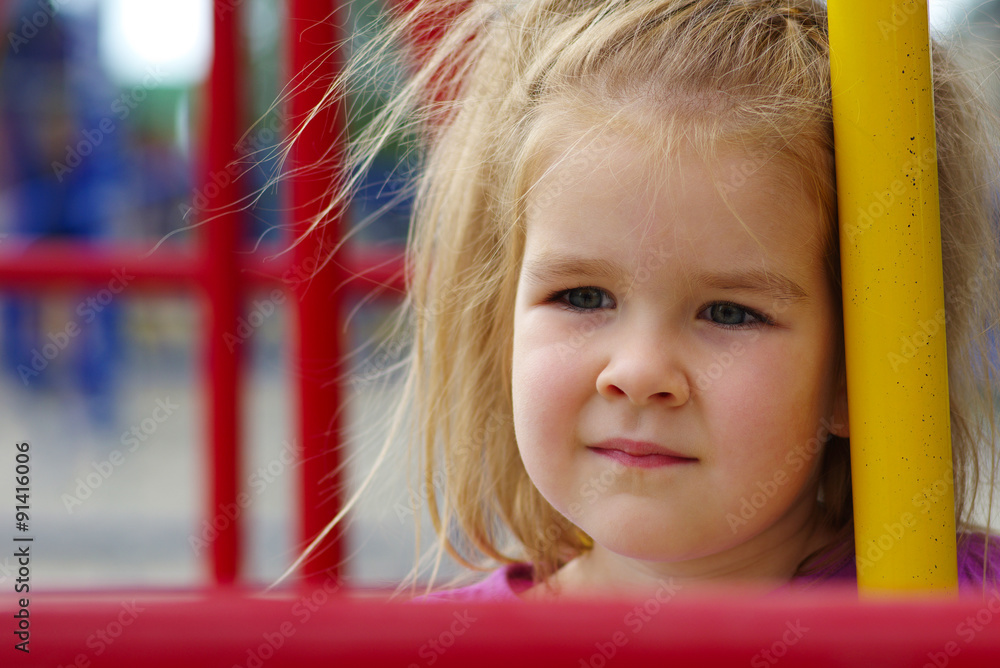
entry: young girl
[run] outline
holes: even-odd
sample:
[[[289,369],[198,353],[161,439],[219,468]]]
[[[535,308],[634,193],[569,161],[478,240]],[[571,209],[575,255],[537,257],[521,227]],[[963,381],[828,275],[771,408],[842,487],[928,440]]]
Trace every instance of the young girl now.
[[[408,323],[414,336],[402,414],[410,416],[439,547],[469,567],[508,564],[479,584],[449,594],[467,598],[557,597],[733,582],[756,582],[775,587],[854,579],[853,534],[827,35],[824,7],[808,0],[500,0],[421,3],[410,20],[447,26],[410,84],[359,148],[365,157],[417,112],[426,145],[410,241]],[[981,470],[994,470],[993,390],[990,328],[999,320],[991,156],[979,107],[936,45],[935,86],[944,251],[956,497],[960,526],[960,578],[964,586],[992,580],[1000,570],[997,555],[985,566],[984,534],[972,530]]]

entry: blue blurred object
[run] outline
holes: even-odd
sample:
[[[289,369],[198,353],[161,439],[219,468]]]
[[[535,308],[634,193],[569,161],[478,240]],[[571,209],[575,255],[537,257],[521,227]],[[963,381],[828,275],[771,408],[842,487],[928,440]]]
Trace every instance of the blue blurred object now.
[[[123,152],[125,132],[110,113],[114,89],[101,73],[94,42],[80,37],[96,33],[96,27],[83,18],[52,14],[36,31],[25,28],[39,10],[36,2],[22,2],[10,17],[9,28],[18,39],[9,39],[0,77],[3,128],[8,148],[7,189],[12,196],[12,215],[7,231],[27,240],[44,238],[88,242],[111,237],[128,172]],[[2,308],[4,331],[3,362],[7,371],[33,390],[51,389],[70,380],[87,397],[95,423],[109,427],[114,424],[114,388],[121,347],[119,332],[121,304],[114,300],[86,319],[75,307],[70,313],[80,332],[66,347],[67,360],[54,360],[39,371],[38,355],[59,331],[43,333],[43,301],[36,296],[15,296],[5,300]],[[69,301],[74,305],[85,302],[86,294]]]
[[[355,198],[351,203],[350,220],[352,229],[358,229],[353,241],[373,246],[387,245],[401,247],[406,241],[413,200],[412,176],[406,172],[410,167],[400,165],[397,157],[380,155],[375,158],[370,169],[364,173]]]

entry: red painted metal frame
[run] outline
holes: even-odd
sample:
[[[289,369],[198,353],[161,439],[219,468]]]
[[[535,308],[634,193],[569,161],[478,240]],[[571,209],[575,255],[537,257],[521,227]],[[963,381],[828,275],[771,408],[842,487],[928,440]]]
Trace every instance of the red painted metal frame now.
[[[7,289],[47,289],[71,286],[101,286],[122,272],[129,276],[129,288],[179,290],[204,286],[213,261],[202,251],[167,246],[152,252],[145,246],[82,244],[78,242],[40,241],[19,248],[16,240],[7,239],[0,250],[0,285]],[[350,291],[369,292],[383,290],[400,294],[404,288],[400,251],[356,249],[339,260],[345,280],[342,287]],[[245,284],[252,286],[294,283],[300,275],[288,254],[247,254],[238,254],[236,261],[238,275]]]
[[[224,337],[235,330],[247,285],[278,283],[295,291],[297,334],[291,362],[299,384],[301,414],[299,437],[302,447],[301,539],[310,541],[339,509],[337,468],[341,426],[338,417],[342,402],[337,376],[342,353],[341,303],[346,292],[402,291],[403,283],[400,253],[381,250],[331,253],[340,243],[339,211],[329,212],[322,228],[306,236],[293,253],[267,257],[242,253],[240,192],[229,167],[238,159],[239,136],[249,121],[240,110],[245,85],[240,36],[242,2],[215,0],[214,51],[207,93],[206,152],[200,180],[208,211],[218,211],[197,228],[200,242],[192,249],[169,244],[152,251],[132,245],[6,240],[0,252],[0,286],[7,290],[30,291],[105,284],[118,274],[128,276],[130,290],[203,290],[208,331],[205,347],[208,397],[211,488],[207,519],[221,529],[212,544],[211,571],[217,585],[239,583],[242,563],[240,518],[215,522],[233,514],[240,488],[240,396],[242,369],[239,346],[230,351]],[[292,100],[291,117],[300,121],[316,108],[341,63],[330,55],[340,29],[334,4],[297,0],[290,4],[289,31],[291,78],[309,83]],[[317,115],[299,138],[291,159],[291,194],[296,233],[302,233],[319,217],[338,170],[326,157],[334,156],[345,127],[343,109],[333,105]],[[307,574],[334,570],[341,563],[341,550],[334,540],[307,566]],[[295,165],[318,166],[312,171],[298,173]]]
[[[176,288],[186,283],[200,282],[203,258],[194,252],[167,247],[150,254],[148,247],[112,246],[74,242],[42,240],[18,248],[16,240],[8,239],[0,249],[0,282],[5,288],[14,287],[33,290],[70,285],[74,286],[107,284],[118,271],[127,276],[129,286]]]
[[[306,668],[336,666],[467,666],[507,668],[517,666],[590,668],[668,665],[839,668],[873,667],[996,667],[1000,658],[1000,593],[982,600],[899,599],[859,604],[855,594],[825,591],[822,595],[749,597],[729,594],[693,599],[666,589],[643,601],[542,604],[519,603],[395,604],[338,598],[339,580],[331,578],[306,589],[265,597],[233,592],[160,595],[144,592],[94,596],[33,596],[29,615],[35,622],[28,656],[14,651],[12,638],[0,650],[0,664],[29,667],[175,667]],[[0,616],[12,623],[17,607],[6,597]]]
[[[228,173],[228,167],[238,159],[237,145],[246,122],[241,112],[244,88],[240,40],[241,7],[225,0],[215,0],[214,51],[208,86],[206,141],[207,145],[207,176],[203,181],[209,210],[218,212],[203,227],[208,258],[206,277],[208,336],[208,383],[212,484],[208,520],[219,531],[212,545],[212,568],[215,581],[221,585],[233,584],[239,576],[242,558],[241,541],[241,523],[235,519],[217,522],[216,518],[232,518],[239,506],[241,422],[240,399],[242,372],[239,357],[242,347],[225,345],[226,334],[232,335],[241,311],[243,292],[238,273],[236,254],[240,248],[242,208],[236,207],[241,195],[234,179],[211,179],[212,175]]]
[[[291,81],[295,92],[290,99],[292,127],[299,129],[292,148],[291,163],[296,169],[290,183],[291,210],[295,219],[292,230],[298,241],[294,251],[294,286],[299,368],[292,369],[298,386],[301,499],[299,534],[305,546],[317,537],[343,504],[340,447],[342,443],[342,400],[339,379],[345,368],[342,361],[344,331],[342,287],[345,281],[340,250],[343,207],[329,209],[330,193],[335,186],[346,129],[346,113],[340,100],[326,100],[327,92],[340,69],[340,21],[346,10],[341,3],[310,0],[290,0],[287,39]],[[336,533],[324,540],[301,570],[302,578],[310,580],[323,571],[335,572],[341,565],[343,549]]]

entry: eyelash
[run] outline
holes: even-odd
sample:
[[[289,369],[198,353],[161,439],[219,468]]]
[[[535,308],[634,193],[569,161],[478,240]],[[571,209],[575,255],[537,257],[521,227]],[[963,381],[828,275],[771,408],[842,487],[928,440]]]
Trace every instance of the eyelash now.
[[[597,292],[603,297],[608,299],[613,305],[609,308],[613,308],[617,305],[614,299],[606,290],[593,286],[580,286],[572,288],[560,290],[551,293],[544,302],[558,304],[567,310],[577,313],[592,313],[603,309],[601,307],[590,309],[579,307],[569,303],[568,298],[570,293],[583,290],[592,290]]]
[[[745,329],[755,329],[760,327],[773,325],[774,321],[769,317],[763,313],[731,301],[716,301],[705,305],[699,312],[699,316],[707,312],[712,308],[716,306],[728,306],[742,311],[752,318],[751,322],[736,324],[730,324],[711,321],[716,326],[726,329],[740,330]]]
[[[614,308],[616,304],[614,298],[605,290],[592,286],[582,286],[555,291],[546,298],[545,302],[557,304],[569,311],[577,313],[591,313],[608,308]],[[705,305],[699,310],[698,315],[706,314],[712,308],[718,306],[727,306],[745,312],[753,321],[737,324],[729,324],[712,321],[709,316],[705,318],[718,327],[731,330],[754,329],[764,326],[774,325],[774,321],[766,315],[758,311],[731,301],[714,301]],[[594,290],[613,303],[611,307],[584,308],[573,305],[568,300],[569,294],[579,290]]]

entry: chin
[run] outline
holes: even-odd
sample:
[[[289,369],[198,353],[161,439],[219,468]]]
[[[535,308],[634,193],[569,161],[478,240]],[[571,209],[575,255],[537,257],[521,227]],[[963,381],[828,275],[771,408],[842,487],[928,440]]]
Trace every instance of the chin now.
[[[679,561],[691,557],[690,540],[676,540],[677,532],[663,529],[653,530],[647,525],[641,528],[630,527],[628,521],[599,528],[595,528],[593,532],[588,532],[595,542],[607,550],[623,557],[645,561]]]
[[[724,522],[725,535],[704,531],[705,526],[692,526],[688,523],[647,522],[639,518],[623,521],[618,517],[609,517],[607,521],[586,523],[581,528],[605,549],[622,557],[649,562],[680,562],[707,557],[731,549],[744,540],[745,536],[731,534]]]

